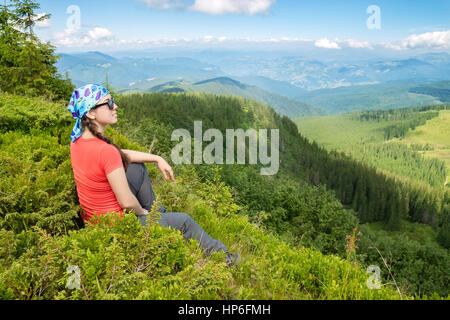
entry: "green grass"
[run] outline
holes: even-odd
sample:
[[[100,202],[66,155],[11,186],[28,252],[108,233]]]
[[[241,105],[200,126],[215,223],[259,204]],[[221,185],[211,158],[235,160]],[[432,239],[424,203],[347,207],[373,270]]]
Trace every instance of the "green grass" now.
[[[400,142],[409,147],[412,144],[423,145],[430,144],[435,150],[421,152],[425,157],[434,158],[445,161],[447,170],[447,177],[450,177],[450,110],[440,110],[439,117],[429,120],[426,124],[408,132],[405,138],[401,139],[393,139],[389,141],[384,141],[384,128],[393,125],[396,121],[377,122],[373,121],[363,122],[350,119],[347,114],[341,115],[333,115],[322,117],[313,117],[299,118],[294,120],[298,127],[301,134],[308,138],[310,141],[314,141],[329,151],[334,150],[340,151],[352,156],[356,159],[362,161],[366,161],[380,169],[403,177],[405,170],[401,170],[397,165],[393,166],[392,160],[386,159],[380,159],[376,160],[372,159],[366,155],[366,149],[371,146],[379,146],[385,143]]]
[[[447,177],[450,177],[450,110],[441,110],[438,117],[430,120],[424,125],[418,127],[414,130],[409,132],[404,139],[399,140],[408,145],[415,144],[425,145],[430,144],[435,150],[427,151],[423,151],[423,154],[428,157],[437,158],[444,161],[446,163],[447,171]]]
[[[293,120],[297,124],[300,133],[309,139],[315,141],[329,150],[345,150],[346,148],[362,142],[375,143],[383,142],[384,138],[383,128],[393,124],[393,121],[380,123],[374,122],[362,122],[349,119],[347,115],[333,115],[322,117],[306,117]]]
[[[450,110],[441,110],[438,117],[430,120],[424,125],[418,127],[414,130],[408,133],[403,142],[410,144],[411,143],[424,144],[429,143],[436,147],[450,148]]]

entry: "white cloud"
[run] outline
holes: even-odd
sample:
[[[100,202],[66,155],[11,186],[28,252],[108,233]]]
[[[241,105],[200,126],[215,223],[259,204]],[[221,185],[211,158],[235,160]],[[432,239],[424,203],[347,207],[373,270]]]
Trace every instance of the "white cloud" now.
[[[232,46],[249,44],[262,45],[266,44],[271,45],[279,44],[306,43],[314,44],[313,40],[307,39],[284,37],[277,37],[258,39],[248,37],[242,38],[230,38],[224,35],[218,36],[208,34],[194,38],[171,38],[149,39],[120,39],[113,35],[108,29],[97,27],[88,31],[80,29],[67,29],[61,32],[54,33],[50,41],[55,45],[59,47],[88,49],[87,47],[91,49],[98,47],[118,47],[139,48],[175,46],[200,46],[205,45],[210,46],[221,45],[234,45]]]
[[[324,38],[319,40],[314,43],[316,47],[329,49],[333,49],[340,50],[341,48],[338,43],[339,40],[333,41],[328,40],[327,38]]]
[[[201,12],[214,15],[230,13],[235,14],[247,14],[251,15],[261,13],[267,13],[270,8],[275,2],[275,0],[195,0],[195,2],[189,9],[189,10]]]
[[[446,48],[450,48],[450,30],[445,31],[430,32],[417,35],[416,34],[412,35],[405,39],[400,43],[403,48],[439,48],[445,49]]]
[[[58,32],[54,34],[52,41],[56,46],[69,47],[78,47],[89,46],[108,45],[114,43],[114,36],[108,29],[99,27],[95,27],[95,28],[86,32],[80,30],[74,29],[66,29],[62,32]]]
[[[397,50],[395,51],[400,51],[404,48],[400,47],[402,46],[397,44],[391,43],[382,43],[381,45],[388,49]]]
[[[303,39],[297,38],[293,38],[285,37],[286,36],[280,38],[281,41],[289,42],[293,42],[306,41]]]
[[[374,49],[371,44],[367,41],[361,41],[363,42],[353,39],[349,39],[347,40],[346,41],[347,45],[352,48],[362,49],[365,48],[373,50]]]
[[[445,31],[440,31],[430,32],[419,34],[414,34],[402,40],[386,43],[382,43],[380,44],[386,48],[398,51],[406,50],[411,49],[418,49],[422,48],[427,49],[432,49],[445,50],[450,49],[450,30]]]
[[[373,50],[376,48],[383,47],[398,51],[421,47],[432,48],[450,48],[450,31],[444,32],[435,32],[412,36],[400,41],[392,42],[371,43],[367,41],[361,41],[353,39],[348,39],[342,40],[338,38],[331,39],[327,38],[316,40],[284,36],[277,37],[257,38],[246,37],[238,38],[231,38],[227,36],[206,34],[195,38],[187,38],[183,37],[177,38],[135,39],[119,39],[108,29],[101,27],[96,27],[89,29],[66,29],[61,32],[56,32],[49,40],[58,47],[88,49],[109,47],[148,48],[155,47],[212,46],[220,46],[259,45],[293,45],[297,44],[301,45],[310,46],[332,50],[340,50],[344,48],[361,49],[368,49]]]
[[[52,40],[53,43],[59,46],[69,46],[73,43],[75,38],[78,34],[79,32],[75,29],[65,29],[64,31],[55,33]]]
[[[108,29],[99,27],[95,27],[94,29],[89,31],[88,34],[91,39],[96,40],[107,38],[112,36],[112,34]]]
[[[203,37],[203,42],[208,43],[213,41],[214,40],[216,39],[214,37],[210,35],[207,35]]]

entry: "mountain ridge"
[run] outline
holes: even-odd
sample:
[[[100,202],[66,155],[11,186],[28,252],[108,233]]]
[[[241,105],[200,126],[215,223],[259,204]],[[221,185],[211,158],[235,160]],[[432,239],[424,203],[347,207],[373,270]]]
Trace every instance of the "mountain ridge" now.
[[[297,117],[306,116],[319,115],[323,113],[320,109],[317,109],[305,104],[274,93],[269,92],[255,86],[247,85],[228,77],[219,77],[196,82],[194,83],[182,80],[178,81],[171,81],[155,86],[143,92],[200,92],[216,94],[227,94],[240,96],[266,103],[282,114],[292,117],[299,116]],[[121,90],[120,93],[125,93],[134,90]]]

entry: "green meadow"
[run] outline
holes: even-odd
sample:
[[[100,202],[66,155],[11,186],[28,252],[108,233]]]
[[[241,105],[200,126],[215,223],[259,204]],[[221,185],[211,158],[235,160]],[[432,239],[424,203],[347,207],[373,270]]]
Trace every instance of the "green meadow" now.
[[[329,150],[340,150],[345,151],[347,147],[351,147],[356,144],[363,142],[372,142],[374,143],[383,142],[383,128],[391,125],[395,121],[381,123],[373,122],[362,122],[353,120],[348,117],[348,113],[343,115],[333,115],[322,117],[307,117],[294,120],[298,127],[301,134],[310,140],[315,142]]]
[[[385,141],[384,134],[385,129],[397,124],[399,120],[383,121],[359,121],[351,117],[352,114],[334,115],[322,117],[312,117],[300,118],[295,120],[301,134],[310,140],[315,142],[329,151],[334,150],[343,152],[358,160],[365,162],[381,170],[400,177],[405,177],[423,181],[428,174],[419,175],[417,171],[429,166],[425,163],[420,164],[419,154],[426,156],[423,161],[438,159],[445,162],[446,176],[450,176],[450,110],[441,110],[438,117],[428,120],[425,124],[408,131],[403,137]],[[430,184],[441,185],[441,183],[447,183],[447,179],[443,178],[443,182],[434,180]],[[395,154],[389,150],[394,149],[398,150]]]
[[[441,110],[439,116],[440,117],[429,120],[425,125],[418,127],[414,130],[408,133],[405,138],[400,141],[410,146],[414,144],[423,145],[429,144],[434,150],[421,151],[426,157],[435,158],[442,160],[446,163],[447,173],[448,178],[450,175],[450,110]]]

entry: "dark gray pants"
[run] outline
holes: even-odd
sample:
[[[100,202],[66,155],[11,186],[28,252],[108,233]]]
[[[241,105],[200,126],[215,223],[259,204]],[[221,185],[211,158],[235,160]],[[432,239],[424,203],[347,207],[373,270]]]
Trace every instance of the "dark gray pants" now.
[[[165,208],[159,205],[159,212],[162,213],[161,218],[158,222],[161,226],[168,227],[181,231],[181,232],[186,240],[197,239],[200,245],[207,253],[211,253],[213,251],[222,251],[227,252],[226,246],[221,242],[211,238],[187,213],[167,213]],[[135,195],[142,207],[150,211],[156,198],[151,183],[147,169],[144,164],[132,163],[128,168],[126,174],[127,180],[132,193]],[[139,221],[144,227],[147,223],[147,216],[138,216]]]

